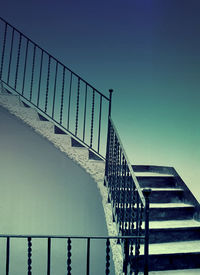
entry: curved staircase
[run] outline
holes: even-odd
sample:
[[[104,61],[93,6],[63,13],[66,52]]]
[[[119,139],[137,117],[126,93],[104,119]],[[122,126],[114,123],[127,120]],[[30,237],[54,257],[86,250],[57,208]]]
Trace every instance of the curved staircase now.
[[[116,274],[138,274],[144,270],[145,275],[150,271],[160,274],[167,270],[173,270],[173,274],[179,269],[193,269],[200,273],[200,205],[175,170],[170,167],[148,166],[131,166],[116,129],[111,119],[111,109],[112,89],[109,97],[105,96],[60,62],[0,17],[0,25],[4,30],[4,34],[1,38],[0,85],[0,104],[29,125],[36,131],[48,139],[57,147],[80,165],[95,179],[101,192],[109,234],[113,235],[126,236],[119,247],[114,240],[111,244],[115,266]],[[109,242],[107,252],[107,274],[109,274]],[[123,267],[122,265],[121,248],[122,246],[123,258]]]

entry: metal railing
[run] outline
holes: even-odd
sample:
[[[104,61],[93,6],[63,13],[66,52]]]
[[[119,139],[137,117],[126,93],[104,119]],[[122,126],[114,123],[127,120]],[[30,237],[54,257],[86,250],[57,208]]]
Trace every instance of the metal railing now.
[[[94,254],[99,248],[99,241],[103,242],[105,261],[101,266],[103,269],[99,271],[99,266],[95,269],[101,274],[109,275],[111,271],[111,251],[110,244],[111,240],[121,240],[124,242],[128,241],[129,242],[135,240],[137,236],[87,236],[51,236],[29,235],[0,235],[1,247],[4,239],[4,265],[1,261],[0,273],[8,275],[11,274],[11,266],[20,265],[16,262],[17,258],[11,257],[12,251],[17,249],[21,252],[20,256],[24,258],[23,262],[24,266],[20,269],[25,273],[29,275],[36,274],[60,274],[61,269],[64,273],[62,274],[73,275],[73,265],[74,255],[73,251],[75,247],[73,246],[78,246],[78,249],[84,248],[85,254],[81,258],[75,259],[76,263],[76,266],[79,265],[81,274],[91,275],[91,251],[92,249]],[[54,250],[56,246],[56,241],[60,243],[58,247],[60,253],[64,253],[58,255]],[[55,261],[62,257],[63,258],[62,267],[60,261],[55,268]],[[41,269],[34,270],[35,264]],[[98,241],[98,244],[93,242]],[[39,263],[42,258],[42,263]],[[2,270],[4,266],[5,270]],[[25,254],[22,253],[22,249],[23,251]]]
[[[138,274],[140,268],[139,257],[141,240],[144,239],[144,261],[143,265],[144,269],[144,274],[148,274],[148,254],[149,232],[149,197],[151,190],[147,189],[142,192],[140,186],[129,161],[119,136],[111,118],[109,118],[108,132],[107,149],[106,159],[105,178],[104,182],[108,189],[109,194],[108,201],[111,202],[113,211],[113,218],[116,222],[118,226],[118,231],[121,236],[139,236],[134,243],[129,243],[129,249],[125,247],[125,270],[129,264],[130,268],[134,274]],[[133,249],[135,249],[135,255],[133,255]],[[144,230],[141,228],[144,224]]]
[[[65,130],[95,153],[102,158],[105,158],[106,148],[106,140],[104,139],[107,135],[107,129],[109,106],[110,98],[104,95],[83,79],[22,33],[2,18],[0,16],[0,78],[7,88],[20,95],[20,97],[33,106],[48,118],[55,122],[64,130]]]
[[[120,236],[114,238],[123,239],[122,246],[124,250],[124,273],[128,275],[128,266],[130,269],[129,274],[138,274],[140,266],[140,243],[145,242],[144,251],[145,251],[144,264],[144,274],[148,275],[148,235],[149,221],[148,214],[150,190],[146,190],[144,196],[124,149],[122,143],[111,119],[111,112],[112,90],[109,90],[109,97],[104,95],[75,73],[6,21],[0,17],[0,79],[11,92],[19,94],[20,98],[25,102],[36,108],[39,112],[59,126],[63,131],[68,133],[102,159],[106,157],[105,184],[108,186],[109,200],[112,204],[113,210],[113,218],[117,223]],[[7,254],[6,266],[7,274],[9,274],[9,262],[10,238],[27,238],[28,244],[28,274],[31,274],[32,239],[37,237],[31,236],[4,236],[7,240]],[[68,250],[71,245],[71,238],[67,237],[47,237],[48,241],[48,252],[51,247],[51,238],[68,238]],[[86,238],[88,246],[87,253],[89,253],[90,241],[93,237],[78,237],[81,238]],[[68,257],[68,274],[71,274],[70,267],[70,251]],[[109,237],[104,237],[107,241],[107,249],[110,249]],[[50,263],[49,251],[48,253],[48,262],[47,275]],[[145,230],[142,230],[143,221],[145,221]],[[106,274],[109,274],[109,267]],[[126,238],[123,236],[132,236]]]

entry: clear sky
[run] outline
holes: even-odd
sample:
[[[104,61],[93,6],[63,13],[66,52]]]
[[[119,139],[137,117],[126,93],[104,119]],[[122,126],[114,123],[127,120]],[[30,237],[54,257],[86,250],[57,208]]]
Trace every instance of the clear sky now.
[[[94,1],[90,0],[78,1],[60,0],[54,1],[24,0],[18,1],[8,0],[1,4],[1,16],[19,29],[98,89],[104,93],[110,88],[114,88],[112,116],[123,142],[132,163],[139,164],[149,164],[174,166],[199,197],[200,183],[200,129],[199,125],[200,113],[200,95],[199,91],[200,59],[200,0],[109,0]]]

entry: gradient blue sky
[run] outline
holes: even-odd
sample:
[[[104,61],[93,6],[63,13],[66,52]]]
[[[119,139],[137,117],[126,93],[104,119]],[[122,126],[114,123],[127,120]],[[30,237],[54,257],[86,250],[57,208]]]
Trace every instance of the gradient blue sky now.
[[[109,88],[114,88],[112,116],[131,161],[136,164],[151,164],[175,166],[187,183],[192,186],[193,190],[198,195],[200,188],[198,189],[200,173],[200,130],[199,126],[200,112],[200,95],[199,91],[200,59],[200,1],[196,0],[110,0],[94,1],[90,0],[80,1],[59,0],[55,1],[23,0],[19,1],[7,0],[1,4],[1,16],[18,28],[98,89],[106,94]]]

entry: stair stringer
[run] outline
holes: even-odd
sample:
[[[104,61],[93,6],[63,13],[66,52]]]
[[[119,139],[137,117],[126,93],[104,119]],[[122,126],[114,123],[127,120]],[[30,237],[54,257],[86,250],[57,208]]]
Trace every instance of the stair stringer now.
[[[8,93],[6,89],[3,86],[2,82],[0,80],[0,105],[6,109],[33,129],[33,130],[41,135],[49,141],[58,149],[62,152],[66,154],[69,158],[79,165],[93,178],[96,183],[101,195],[102,199],[102,203],[104,211],[108,233],[109,236],[118,236],[116,223],[113,220],[111,204],[107,202],[108,196],[107,188],[104,185],[104,179],[105,161],[95,160],[89,159],[89,150],[85,147],[71,147],[71,137],[66,134],[54,134],[54,123],[50,121],[41,121],[35,108],[26,108],[21,100],[19,95],[15,95]],[[122,268],[123,266],[123,257],[121,245],[117,244],[117,240],[110,240],[115,271],[115,275],[119,275],[123,274]]]

